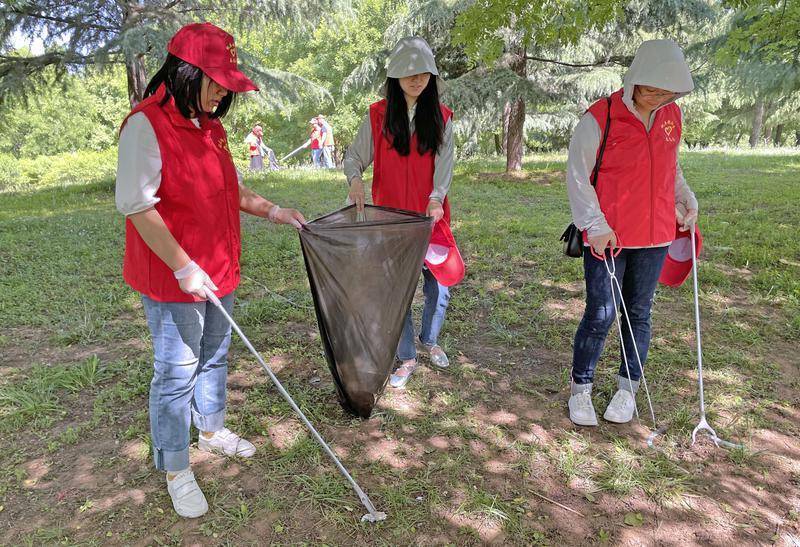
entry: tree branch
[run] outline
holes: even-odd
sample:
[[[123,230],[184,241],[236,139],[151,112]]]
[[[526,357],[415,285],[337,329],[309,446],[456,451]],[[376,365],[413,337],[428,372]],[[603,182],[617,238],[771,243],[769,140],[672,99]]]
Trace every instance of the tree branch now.
[[[11,13],[28,17],[56,22],[76,27],[92,28],[97,30],[101,30],[109,32],[113,32],[119,29],[97,24],[87,23],[82,20],[66,19],[30,11],[16,9],[12,9]]]
[[[633,58],[629,56],[612,56],[605,60],[598,61],[591,63],[569,63],[552,59],[548,59],[527,55],[526,54],[525,60],[541,62],[576,68],[585,68],[613,64],[624,66],[629,65]]]

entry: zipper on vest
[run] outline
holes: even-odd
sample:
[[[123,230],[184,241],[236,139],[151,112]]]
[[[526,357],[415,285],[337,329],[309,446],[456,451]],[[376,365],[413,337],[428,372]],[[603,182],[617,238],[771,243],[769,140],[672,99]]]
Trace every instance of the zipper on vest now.
[[[650,131],[646,131],[648,144],[648,149],[650,165],[650,241],[650,245],[653,246],[654,234],[655,199],[655,194],[653,186],[654,177],[653,168],[653,157],[651,136]],[[655,126],[655,119],[653,124]]]

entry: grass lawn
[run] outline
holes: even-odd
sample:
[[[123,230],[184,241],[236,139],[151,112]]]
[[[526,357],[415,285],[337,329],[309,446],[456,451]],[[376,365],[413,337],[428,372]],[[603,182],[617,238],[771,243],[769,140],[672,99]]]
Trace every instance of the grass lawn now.
[[[582,311],[582,263],[562,256],[558,238],[569,219],[561,156],[528,160],[524,177],[508,179],[495,158],[460,163],[451,192],[455,233],[468,267],[467,279],[455,289],[441,341],[454,365],[445,373],[422,366],[404,391],[387,391],[370,421],[353,420],[340,410],[323,354],[296,232],[251,217],[243,218],[243,281],[237,295],[234,317],[388,520],[377,525],[359,523],[361,504],[237,339],[230,355],[228,426],[255,441],[260,450],[252,460],[226,460],[191,450],[195,472],[212,508],[205,517],[189,521],[175,516],[161,476],[150,462],[147,405],[152,353],[140,299],[121,282],[124,222],[113,206],[113,181],[0,194],[0,436],[0,544],[378,544],[611,544],[712,545],[779,544],[800,536],[800,242],[800,156],[688,151],[682,167],[701,204],[700,224],[706,239],[700,273],[708,418],[722,437],[746,443],[746,449],[726,451],[704,439],[691,448],[690,432],[698,420],[691,287],[658,289],[653,315],[653,337],[647,377],[660,425],[669,426],[656,451],[646,447],[649,422],[583,428],[573,427],[566,414],[572,338]],[[310,219],[342,206],[346,192],[342,174],[290,171],[248,177],[247,184],[279,204],[300,208]],[[601,414],[613,393],[619,349],[612,333],[596,378],[595,404]],[[644,397],[638,398],[643,418],[647,415]]]

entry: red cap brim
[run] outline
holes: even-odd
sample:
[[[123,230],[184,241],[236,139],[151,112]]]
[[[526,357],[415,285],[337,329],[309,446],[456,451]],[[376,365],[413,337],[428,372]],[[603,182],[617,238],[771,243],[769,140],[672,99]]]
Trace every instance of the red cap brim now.
[[[243,73],[237,69],[226,69],[208,68],[203,71],[217,83],[230,91],[238,93],[249,91],[258,91],[259,88],[247,77]]]
[[[675,239],[669,247],[659,278],[659,282],[664,285],[674,287],[681,286],[691,273],[692,269],[692,265],[690,232],[686,231],[681,231],[679,227],[676,230],[676,235]],[[695,243],[696,257],[699,257],[703,240],[699,228],[695,225]]]
[[[449,250],[447,257],[444,261],[438,264],[429,263],[426,259],[425,264],[440,284],[449,287],[457,284],[465,277],[465,265],[463,259],[457,246],[451,246]]]

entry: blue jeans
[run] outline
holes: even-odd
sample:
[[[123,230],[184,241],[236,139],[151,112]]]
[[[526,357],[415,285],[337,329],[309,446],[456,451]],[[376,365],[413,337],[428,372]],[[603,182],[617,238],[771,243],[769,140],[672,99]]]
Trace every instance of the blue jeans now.
[[[157,469],[169,472],[181,471],[189,466],[190,425],[192,421],[199,431],[213,432],[223,428],[226,403],[227,358],[231,337],[231,326],[217,308],[210,302],[184,303],[159,302],[142,295],[147,322],[151,332],[154,350],[154,372],[150,387],[149,410],[154,461]],[[220,300],[228,313],[232,311],[234,296],[232,292]]]
[[[334,147],[332,146],[324,146],[322,150],[322,156],[325,169],[326,168],[334,168],[335,164],[333,155],[333,151]]]
[[[584,267],[586,286],[586,300],[585,311],[575,336],[572,375],[575,384],[592,384],[596,365],[601,356],[607,334],[615,321],[615,311],[612,299],[610,279],[605,264],[590,253],[587,248],[584,253]],[[622,286],[622,292],[632,327],[635,342],[643,367],[647,356],[651,337],[651,307],[658,280],[668,247],[638,249],[623,249],[615,259],[616,267],[616,276]],[[627,364],[621,355],[619,375],[627,379],[629,371],[631,380],[638,381],[641,376],[628,324],[620,307],[625,352],[627,356]],[[619,307],[619,296],[615,288],[615,297]]]
[[[323,150],[321,149],[312,149],[311,151],[312,163],[314,168],[321,168],[323,167],[322,163],[323,157],[322,158]]]
[[[424,344],[431,346],[437,344],[439,333],[443,325],[450,298],[449,288],[438,283],[434,276],[426,267],[422,271],[424,282],[423,286],[424,302],[419,340]],[[411,309],[409,309],[397,350],[397,358],[402,361],[416,358],[415,334]]]

